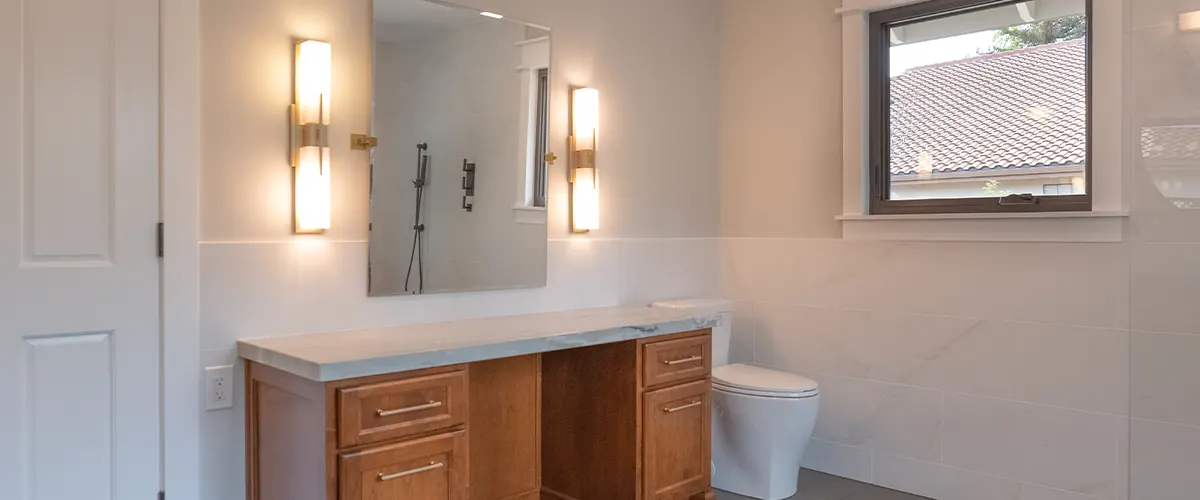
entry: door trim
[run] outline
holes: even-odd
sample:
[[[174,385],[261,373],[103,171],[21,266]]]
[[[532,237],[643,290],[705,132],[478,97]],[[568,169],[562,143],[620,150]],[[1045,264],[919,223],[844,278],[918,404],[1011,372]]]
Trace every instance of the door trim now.
[[[162,486],[172,500],[200,500],[200,405],[201,341],[199,327],[199,187],[200,157],[200,0],[160,0],[160,131],[161,165],[160,220],[165,223],[164,244],[166,257],[162,261],[161,275],[162,359],[161,386],[162,416]]]

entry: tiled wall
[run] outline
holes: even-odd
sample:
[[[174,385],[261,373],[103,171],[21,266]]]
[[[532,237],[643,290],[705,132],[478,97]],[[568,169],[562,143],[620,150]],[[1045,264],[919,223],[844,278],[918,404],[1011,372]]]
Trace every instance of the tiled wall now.
[[[1190,192],[1194,206],[1200,208],[1200,145],[1193,141],[1166,151],[1145,151],[1133,160],[1133,210],[1128,233],[1131,243],[1131,379],[1130,492],[1133,500],[1193,500],[1200,497],[1200,309],[1200,210],[1182,210],[1166,198]],[[1200,32],[1181,32],[1176,17],[1181,13],[1200,10],[1200,0],[1134,0],[1130,2],[1130,103],[1134,134],[1166,124],[1200,127]],[[1158,160],[1164,153],[1187,160],[1165,163]]]
[[[822,411],[805,466],[945,500],[1050,500],[1071,499],[1194,500],[1200,497],[1200,266],[1200,210],[1179,208],[1171,197],[1200,207],[1200,138],[1165,151],[1140,151],[1142,131],[1156,126],[1200,126],[1200,32],[1181,32],[1177,15],[1200,9],[1200,0],[1124,0],[1127,93],[1124,111],[1131,154],[1124,162],[1124,183],[1131,210],[1122,243],[901,243],[844,241],[821,221],[840,206],[841,179],[828,176],[841,165],[841,151],[822,135],[842,112],[821,104],[839,100],[837,92],[810,82],[806,75],[841,75],[839,63],[816,51],[797,50],[804,45],[837,46],[835,1],[726,3],[722,11],[723,45],[723,123],[722,196],[724,293],[737,300],[736,357],[812,376],[822,384]],[[782,89],[740,77],[746,73],[797,78],[794,88]],[[787,155],[773,135],[758,130],[787,131]],[[788,19],[805,25],[780,27],[773,19]],[[1155,155],[1183,158],[1172,162],[1157,161]],[[803,103],[802,112],[778,113]]]
[[[890,243],[813,239],[769,239],[739,238],[724,241],[724,292],[738,301],[734,330],[741,359],[810,376],[821,384],[821,414],[804,462],[806,467],[944,500],[1029,500],[1041,498],[1122,499],[1129,388],[1128,249],[1122,244]]]

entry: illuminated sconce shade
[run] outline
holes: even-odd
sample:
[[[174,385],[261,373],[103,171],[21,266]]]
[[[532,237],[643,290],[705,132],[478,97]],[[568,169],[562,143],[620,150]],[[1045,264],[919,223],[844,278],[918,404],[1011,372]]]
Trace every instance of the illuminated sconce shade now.
[[[595,155],[597,147],[598,115],[598,90],[590,88],[579,88],[572,91],[572,133],[570,141],[571,157],[571,219],[573,232],[586,232],[599,228],[599,210],[598,177],[595,162]]]
[[[295,67],[295,103],[292,107],[293,124],[291,128],[292,164],[295,169],[294,190],[295,232],[299,234],[320,233],[330,227],[330,153],[328,133],[330,104],[331,70],[331,49],[328,43],[308,40],[297,44]]]
[[[1200,31],[1200,11],[1193,11],[1180,14],[1179,17],[1179,26],[1182,31]]]

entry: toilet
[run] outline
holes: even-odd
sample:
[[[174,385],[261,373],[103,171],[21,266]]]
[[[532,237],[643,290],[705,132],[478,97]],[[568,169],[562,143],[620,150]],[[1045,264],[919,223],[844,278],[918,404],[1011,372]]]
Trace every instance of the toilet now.
[[[745,364],[728,364],[729,351],[732,329],[732,303],[716,299],[692,299],[653,303],[652,307],[684,309],[699,315],[713,315],[719,318],[718,324],[712,328],[712,458],[713,464],[712,487],[722,490],[764,500],[781,500],[793,496],[797,490],[797,481],[802,457],[816,422],[819,402],[818,383],[801,375]]]

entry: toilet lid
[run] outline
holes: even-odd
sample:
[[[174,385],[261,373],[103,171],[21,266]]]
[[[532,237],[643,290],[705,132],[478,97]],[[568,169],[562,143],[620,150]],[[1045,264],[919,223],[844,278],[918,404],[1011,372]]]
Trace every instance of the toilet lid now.
[[[818,390],[818,384],[811,379],[800,375],[743,364],[733,364],[714,368],[712,374],[714,385],[746,390],[778,397],[807,397],[816,394]]]

